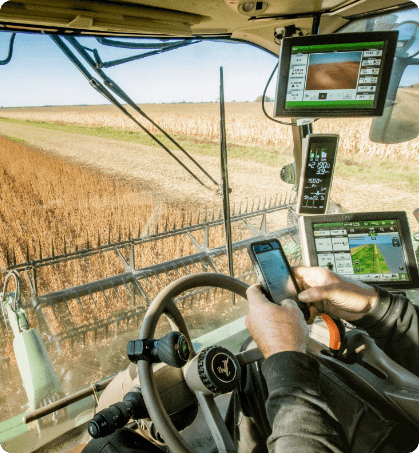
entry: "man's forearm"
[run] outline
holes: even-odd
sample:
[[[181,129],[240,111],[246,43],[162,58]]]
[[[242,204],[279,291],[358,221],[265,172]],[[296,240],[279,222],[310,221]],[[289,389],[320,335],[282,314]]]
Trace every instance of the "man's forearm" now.
[[[265,360],[262,370],[268,386],[269,396],[266,405],[269,420],[272,427],[272,433],[268,440],[269,452],[300,451],[305,453],[314,452],[341,452],[346,451],[344,435],[340,425],[329,409],[322,395],[319,385],[319,366],[317,362],[306,354],[295,352],[283,352],[274,355]]]

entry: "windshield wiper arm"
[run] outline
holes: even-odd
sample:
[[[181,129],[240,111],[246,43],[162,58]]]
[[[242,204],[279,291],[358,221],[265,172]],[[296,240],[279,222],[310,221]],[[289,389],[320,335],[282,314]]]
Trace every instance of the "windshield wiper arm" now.
[[[124,41],[120,41],[102,37],[96,37],[96,39],[100,44],[112,47],[117,47],[129,49],[162,49],[173,46],[174,44],[190,42],[196,42],[192,39],[186,39],[179,41],[170,42],[150,43],[141,43]]]
[[[109,101],[117,107],[157,143],[170,155],[200,184],[207,189],[212,190],[204,183],[171,151],[156,137],[144,126],[126,110],[124,106],[116,99],[110,91],[101,84],[98,80],[94,78],[78,59],[71,50],[58,35],[49,35],[53,41],[80,71],[89,82],[91,86]],[[196,162],[185,150],[184,152],[189,156],[191,160],[195,162],[202,170],[216,185],[216,183]],[[130,101],[129,105],[135,105],[131,99],[121,90],[121,91]],[[126,99],[117,93],[122,99]],[[114,84],[109,78],[110,83]],[[114,92],[115,87],[111,88]],[[144,116],[148,117],[141,111]]]
[[[215,180],[192,156],[174,139],[142,110],[112,79],[107,76],[101,68],[96,65],[94,59],[90,56],[85,47],[80,44],[76,38],[72,37],[65,37],[68,42],[73,46],[82,57],[103,81],[104,85],[111,91],[122,99],[138,113],[141,115],[155,127],[181,151],[210,179],[212,183],[218,187],[218,184]]]
[[[201,40],[185,40],[180,42],[178,41],[174,43],[149,44],[133,43],[126,43],[118,41],[114,41],[103,38],[97,38],[98,42],[104,45],[115,47],[119,47],[131,49],[156,49],[138,55],[110,61],[106,62],[102,62],[97,50],[93,49],[92,51],[95,57],[96,65],[100,68],[109,68],[124,63],[156,55],[190,45],[201,42]]]

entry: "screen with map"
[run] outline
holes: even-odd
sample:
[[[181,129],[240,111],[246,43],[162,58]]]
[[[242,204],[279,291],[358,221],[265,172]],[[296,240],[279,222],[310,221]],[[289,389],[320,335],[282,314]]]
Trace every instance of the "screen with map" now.
[[[386,220],[330,223],[321,223],[313,224],[313,229],[315,245],[319,266],[323,267],[340,274],[364,281],[405,281],[409,280],[408,272],[401,241],[398,223],[396,219],[384,219]]]

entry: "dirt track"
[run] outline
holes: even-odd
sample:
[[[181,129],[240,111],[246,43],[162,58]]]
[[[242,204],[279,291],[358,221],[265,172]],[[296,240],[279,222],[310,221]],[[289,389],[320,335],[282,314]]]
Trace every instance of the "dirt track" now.
[[[28,144],[51,153],[70,159],[81,164],[93,166],[107,173],[111,173],[140,184],[143,190],[152,192],[155,197],[166,199],[194,199],[198,201],[218,201],[220,198],[210,191],[204,188],[196,181],[171,157],[164,150],[154,147],[131,143],[33,127],[0,122],[0,133],[8,136],[22,139]],[[229,178],[233,198],[242,199],[251,196],[262,196],[288,190],[292,187],[279,180],[279,168],[240,160],[232,159],[229,163]],[[216,181],[220,180],[219,158],[197,156],[196,160]],[[180,159],[206,183],[211,184],[193,163],[189,164],[181,152],[175,152],[176,156]]]
[[[347,61],[347,62],[328,64],[318,64],[310,65],[308,71],[306,89],[309,90],[319,90],[342,89],[352,89],[356,88],[357,81],[360,62],[358,61]]]
[[[107,173],[118,175],[137,183],[146,191],[156,197],[169,200],[192,199],[202,202],[219,202],[220,198],[214,193],[203,188],[164,151],[159,148],[124,142],[22,125],[0,122],[0,134],[22,139],[28,144],[60,156],[71,159],[79,164],[94,166]],[[417,224],[412,213],[417,207],[417,196],[407,195],[405,191],[383,184],[375,184],[361,177],[342,178],[337,172],[334,177],[331,198],[349,212],[393,210],[406,210],[413,229]],[[229,180],[232,191],[232,202],[247,199],[290,190],[291,186],[282,182],[278,176],[281,168],[263,164],[233,158],[229,162]],[[220,178],[219,158],[195,156],[198,162],[219,182]],[[181,158],[181,152],[176,155]]]

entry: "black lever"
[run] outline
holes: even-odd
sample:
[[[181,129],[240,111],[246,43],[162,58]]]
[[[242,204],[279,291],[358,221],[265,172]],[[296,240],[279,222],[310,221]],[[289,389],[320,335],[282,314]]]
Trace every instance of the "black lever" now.
[[[190,353],[190,349],[187,341],[184,335],[179,332],[172,332],[158,340],[153,339],[139,340],[141,339],[128,341],[127,350],[127,354],[130,361],[136,363],[140,360],[145,360],[151,363],[158,363],[162,362],[174,367],[179,368],[183,367],[188,361]]]
[[[136,419],[141,419],[149,417],[140,388],[137,386],[131,389],[124,397],[122,402],[117,403],[97,413],[89,422],[88,429],[90,436],[96,439],[102,437],[104,437],[112,433],[116,430],[125,426],[131,418]]]

